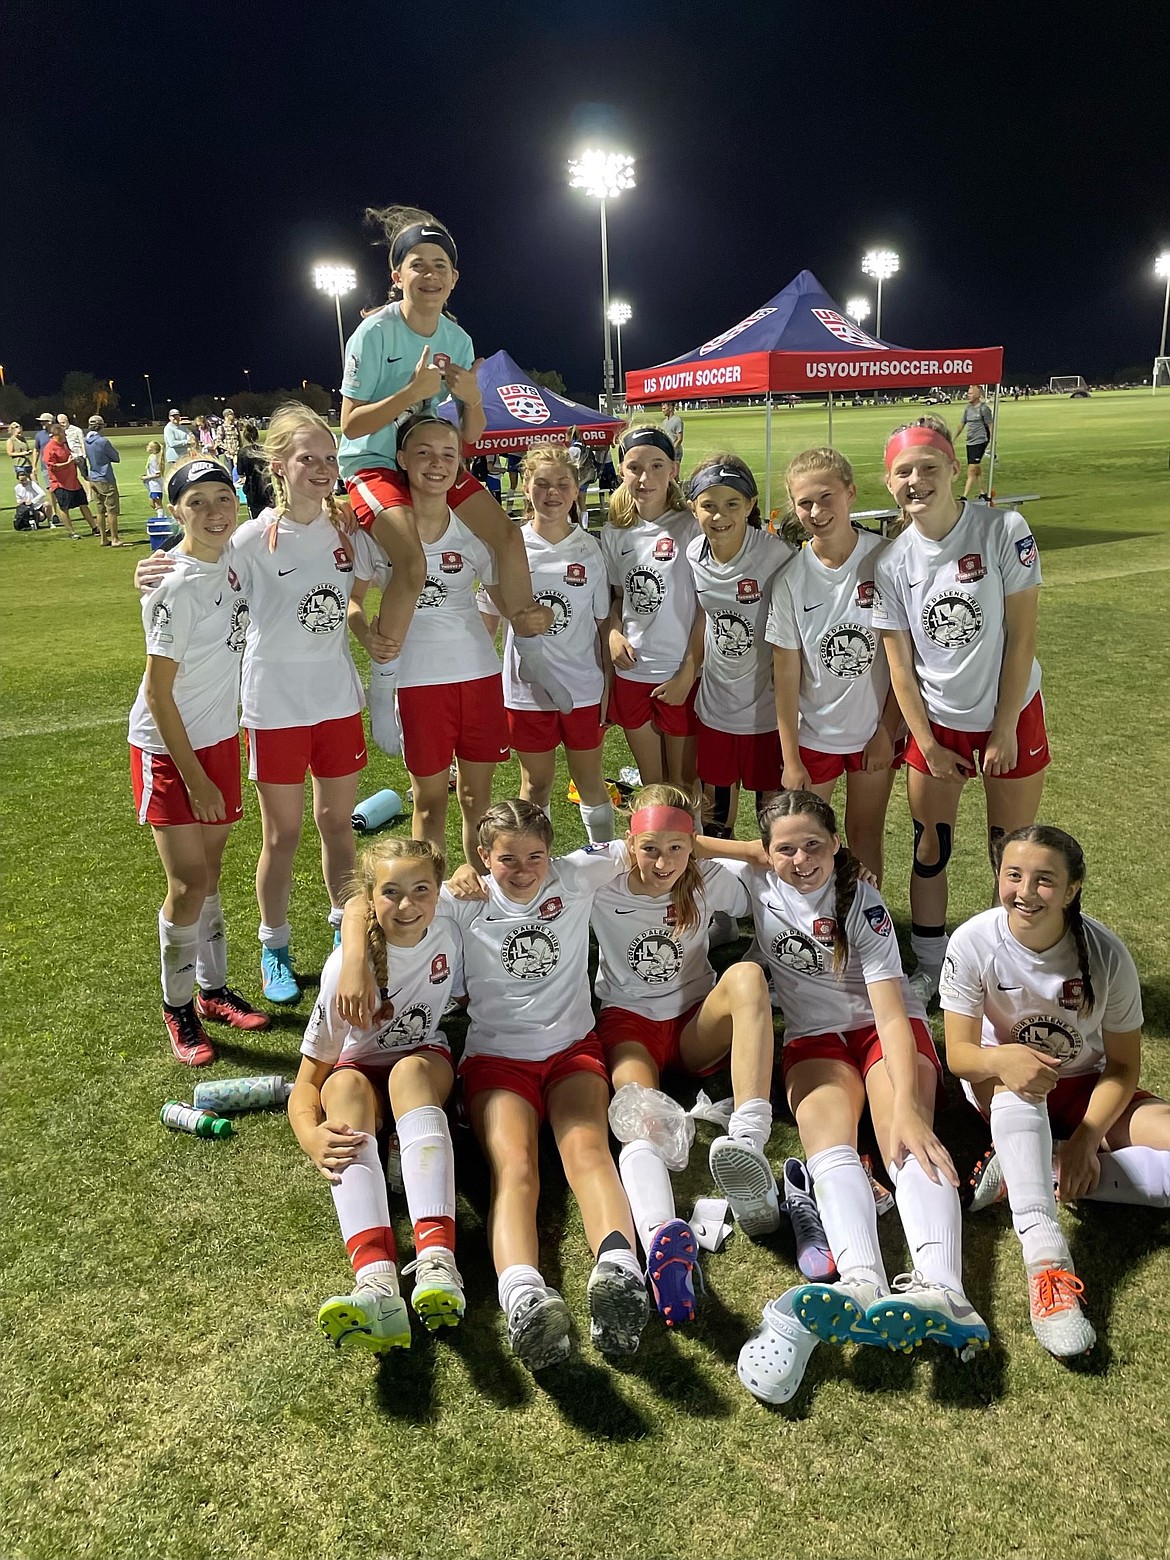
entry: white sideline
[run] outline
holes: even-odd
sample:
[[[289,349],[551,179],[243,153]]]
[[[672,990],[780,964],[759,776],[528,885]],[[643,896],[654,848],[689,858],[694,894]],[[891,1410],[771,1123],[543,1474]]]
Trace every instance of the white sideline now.
[[[37,726],[23,727],[10,727],[0,724],[0,741],[6,742],[77,731],[89,730],[126,723],[128,719],[128,711],[81,721],[68,721],[52,722]]]

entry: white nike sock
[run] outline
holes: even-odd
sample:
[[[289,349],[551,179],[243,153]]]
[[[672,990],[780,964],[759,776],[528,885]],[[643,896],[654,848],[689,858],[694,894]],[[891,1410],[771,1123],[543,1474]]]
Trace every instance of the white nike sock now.
[[[925,936],[912,932],[910,941],[912,950],[916,956],[918,968],[932,975],[937,979],[941,973],[948,942],[947,936]]]
[[[191,1002],[194,994],[196,974],[196,955],[199,937],[199,923],[183,926],[168,921],[160,908],[158,919],[161,959],[161,979],[163,1000],[169,1007],[181,1007]]]
[[[806,1167],[813,1181],[817,1205],[830,1247],[841,1277],[862,1278],[886,1292],[889,1286],[878,1242],[876,1207],[870,1183],[856,1150],[846,1145],[838,1145],[810,1156]]]
[[[888,1167],[903,1228],[910,1254],[912,1269],[920,1273],[925,1281],[963,1293],[961,1245],[961,1211],[957,1190],[940,1175],[938,1183],[933,1182],[916,1159],[909,1155],[900,1170],[892,1162]]]
[[[385,1179],[373,1136],[367,1136],[358,1147],[355,1160],[342,1171],[339,1181],[330,1188],[342,1236],[352,1261],[359,1284],[367,1285],[372,1281],[392,1293],[398,1293],[394,1239],[391,1225]]]
[[[288,947],[291,939],[291,927],[287,921],[278,927],[272,927],[263,923],[259,925],[258,936],[262,947],[269,949],[279,949]]]
[[[344,906],[339,906],[331,905],[328,917],[328,924],[335,930],[340,929],[343,920]]]
[[[522,1264],[513,1264],[503,1270],[498,1279],[498,1292],[500,1304],[506,1316],[510,1319],[517,1304],[530,1290],[545,1288],[543,1277],[536,1268]]]
[[[453,1150],[446,1113],[439,1106],[425,1106],[408,1111],[397,1120],[402,1176],[411,1224],[416,1224],[422,1219],[455,1217],[455,1196]]]
[[[614,839],[615,817],[612,803],[608,801],[602,804],[590,805],[582,803],[580,809],[581,817],[590,843],[597,844],[609,842]]]
[[[1099,1158],[1101,1173],[1097,1188],[1082,1199],[1163,1209],[1170,1207],[1170,1151],[1138,1146],[1130,1146],[1116,1150],[1100,1152]]]
[[[654,1145],[647,1141],[639,1139],[626,1144],[621,1149],[618,1160],[620,1178],[629,1202],[637,1235],[647,1257],[654,1236],[661,1225],[675,1218],[675,1203],[669,1171]]]
[[[621,1248],[615,1247],[598,1254],[595,1265],[605,1262],[623,1269],[631,1274],[641,1283],[645,1283],[645,1275],[635,1253],[627,1247]]]
[[[1039,1264],[1071,1268],[1071,1255],[1059,1223],[1051,1173],[1052,1133],[1046,1104],[1033,1104],[1008,1091],[993,1096],[990,1109],[991,1136],[1002,1166],[1014,1226],[1021,1241],[1025,1263],[1031,1267]]]
[[[226,932],[219,892],[205,898],[198,925],[198,938],[196,962],[196,978],[201,990],[219,990],[227,984],[227,955]]]
[[[753,1098],[745,1101],[735,1108],[730,1118],[727,1131],[729,1137],[747,1142],[760,1151],[764,1151],[772,1130],[773,1114],[771,1101],[761,1098]]]

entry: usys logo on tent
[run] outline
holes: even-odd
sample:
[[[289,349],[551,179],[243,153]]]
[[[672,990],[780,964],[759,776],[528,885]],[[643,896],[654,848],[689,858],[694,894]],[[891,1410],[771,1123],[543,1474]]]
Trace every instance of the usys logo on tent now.
[[[736,337],[756,323],[777,312],[774,307],[768,306],[756,311],[725,332],[703,344],[699,349],[699,356],[704,356],[717,349]]]
[[[498,386],[497,393],[508,412],[522,422],[535,425],[543,424],[549,420],[551,413],[539,390],[533,385],[522,383]]]

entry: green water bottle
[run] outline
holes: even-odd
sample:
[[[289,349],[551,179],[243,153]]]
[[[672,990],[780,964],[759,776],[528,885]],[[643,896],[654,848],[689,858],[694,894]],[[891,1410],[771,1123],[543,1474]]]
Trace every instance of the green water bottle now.
[[[180,1101],[170,1100],[165,1104],[160,1113],[161,1122],[171,1130],[191,1133],[201,1137],[219,1139],[232,1135],[233,1129],[230,1120],[218,1118],[208,1111],[197,1109]]]

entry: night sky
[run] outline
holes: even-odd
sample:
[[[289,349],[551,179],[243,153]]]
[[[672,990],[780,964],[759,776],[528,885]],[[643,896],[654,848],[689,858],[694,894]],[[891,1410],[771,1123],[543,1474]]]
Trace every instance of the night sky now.
[[[312,262],[332,258],[357,265],[360,289],[345,302],[347,333],[386,290],[386,259],[360,224],[365,205],[404,201],[428,207],[453,229],[462,272],[451,306],[484,356],[504,346],[526,368],[559,368],[573,394],[596,395],[601,379],[599,227],[596,204],[566,187],[565,159],[590,141],[632,152],[639,186],[610,206],[611,289],[635,309],[622,341],[627,368],[670,359],[738,321],[807,266],[838,301],[873,288],[858,267],[864,248],[894,247],[903,267],[883,292],[883,336],[907,347],[1006,346],[1005,373],[1108,375],[1157,352],[1163,293],[1152,262],[1170,243],[1170,121],[1164,65],[1170,49],[1166,4],[971,3],[659,4],[352,3],[311,7],[176,4],[48,5],[20,0],[8,7],[3,85],[6,180],[0,355],[7,377],[33,395],[52,391],[71,368],[114,378],[126,408],[151,372],[157,407],[188,394],[254,388],[340,382],[333,304],[311,287]]]

